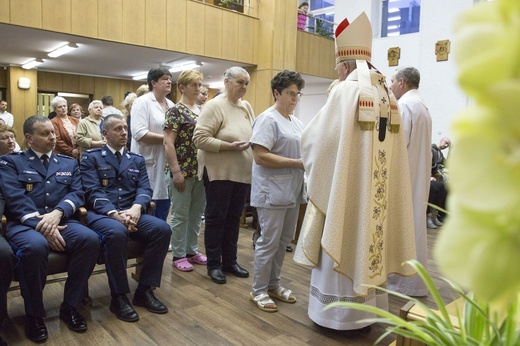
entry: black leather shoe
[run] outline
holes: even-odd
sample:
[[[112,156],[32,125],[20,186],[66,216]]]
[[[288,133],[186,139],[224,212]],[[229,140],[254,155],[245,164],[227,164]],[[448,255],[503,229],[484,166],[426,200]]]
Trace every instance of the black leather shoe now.
[[[112,299],[110,306],[110,311],[115,314],[118,319],[128,322],[135,322],[139,320],[139,316],[130,303],[126,295],[120,295]]]
[[[225,284],[226,282],[226,277],[224,273],[221,268],[215,268],[217,269],[212,269],[208,270],[208,274],[211,278],[212,281],[218,284]]]
[[[60,319],[64,321],[67,325],[70,330],[77,332],[82,332],[87,330],[87,323],[83,317],[76,308],[72,306],[67,303],[63,302],[60,307]]]
[[[153,290],[147,289],[142,295],[134,294],[133,303],[136,306],[145,307],[149,311],[153,313],[160,314],[164,314],[168,312],[168,308],[162,303],[154,296]]]
[[[223,269],[224,272],[229,273],[241,278],[245,278],[249,277],[249,272],[237,264],[233,264],[235,265],[228,266],[224,266]]]
[[[30,340],[37,343],[41,343],[48,339],[48,334],[47,329],[41,317],[26,316],[26,330],[25,328],[26,337]]]

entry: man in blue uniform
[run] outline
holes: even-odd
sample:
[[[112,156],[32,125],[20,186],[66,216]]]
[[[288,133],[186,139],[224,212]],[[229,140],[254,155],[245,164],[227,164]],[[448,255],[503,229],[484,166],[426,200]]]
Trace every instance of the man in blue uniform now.
[[[102,239],[102,246],[112,297],[110,309],[121,321],[136,322],[140,318],[126,296],[130,291],[126,270],[127,258],[126,249],[127,237],[137,239],[145,245],[140,282],[134,294],[133,305],[145,307],[150,312],[161,314],[169,310],[156,298],[151,288],[160,286],[163,264],[167,252],[171,234],[170,228],[166,222],[145,213],[151,201],[152,193],[143,157],[125,150],[128,133],[127,125],[123,117],[113,114],[107,116],[103,123],[103,135],[108,143],[102,148],[88,150],[82,157],[80,168],[89,211],[87,217],[89,227],[99,233]]]
[[[0,187],[6,199],[5,212],[8,220],[6,236],[19,262],[16,270],[25,304],[26,320],[26,335],[31,341],[42,342],[49,337],[43,319],[45,312],[42,297],[42,292],[46,282],[48,257],[50,250],[67,252],[70,259],[67,279],[64,290],[64,300],[60,307],[60,318],[65,321],[71,330],[78,332],[87,330],[86,322],[78,311],[88,279],[95,265],[100,249],[98,235],[72,218],[74,214],[84,201],[79,168],[76,160],[68,156],[52,154],[56,141],[54,127],[48,118],[41,116],[31,116],[24,123],[23,128],[26,142],[32,147],[28,151],[6,155],[0,159]]]

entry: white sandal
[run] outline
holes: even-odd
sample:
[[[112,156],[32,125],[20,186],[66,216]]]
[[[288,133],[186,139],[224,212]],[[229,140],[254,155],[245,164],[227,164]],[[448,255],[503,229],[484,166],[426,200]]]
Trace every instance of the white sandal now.
[[[278,311],[278,309],[276,305],[272,299],[270,298],[268,294],[263,293],[256,296],[251,291],[250,295],[251,299],[257,306],[257,307],[263,311],[268,312],[274,312]]]
[[[268,290],[268,295],[271,297],[284,302],[289,303],[294,303],[296,302],[296,298],[292,293],[292,291],[281,286],[274,290]]]

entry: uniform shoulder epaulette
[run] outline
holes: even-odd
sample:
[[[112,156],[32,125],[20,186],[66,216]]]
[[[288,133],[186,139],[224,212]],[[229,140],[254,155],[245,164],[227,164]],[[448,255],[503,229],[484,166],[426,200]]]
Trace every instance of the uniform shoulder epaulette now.
[[[143,155],[134,152],[128,151],[127,153],[131,155],[133,155],[141,157]]]
[[[68,155],[62,154],[54,154],[57,156],[63,158],[76,160],[76,159]]]
[[[89,152],[101,151],[102,148],[91,148],[93,149],[89,149],[85,151],[87,152],[91,153]]]
[[[20,155],[26,152],[24,151],[14,151],[8,154],[9,155]]]

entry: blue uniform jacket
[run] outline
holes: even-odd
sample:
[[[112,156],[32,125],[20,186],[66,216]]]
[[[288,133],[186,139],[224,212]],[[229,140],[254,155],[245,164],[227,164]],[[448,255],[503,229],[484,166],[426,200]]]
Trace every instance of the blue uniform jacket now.
[[[35,153],[30,150],[5,155],[0,158],[0,185],[6,204],[5,213],[8,219],[7,232],[8,237],[28,228],[34,229],[40,220],[35,216],[46,214],[60,207],[64,213],[63,220],[71,218],[76,211],[84,202],[84,196],[78,164],[76,160],[69,156],[52,154],[50,158],[47,173],[43,164]]]
[[[87,206],[90,211],[106,216],[108,212],[115,210],[119,211],[131,208],[133,204],[140,204],[145,212],[151,201],[152,191],[146,169],[144,158],[137,154],[125,151],[121,158],[121,165],[107,146],[101,148],[92,149],[85,152],[82,157],[80,167],[83,186],[86,194]]]

